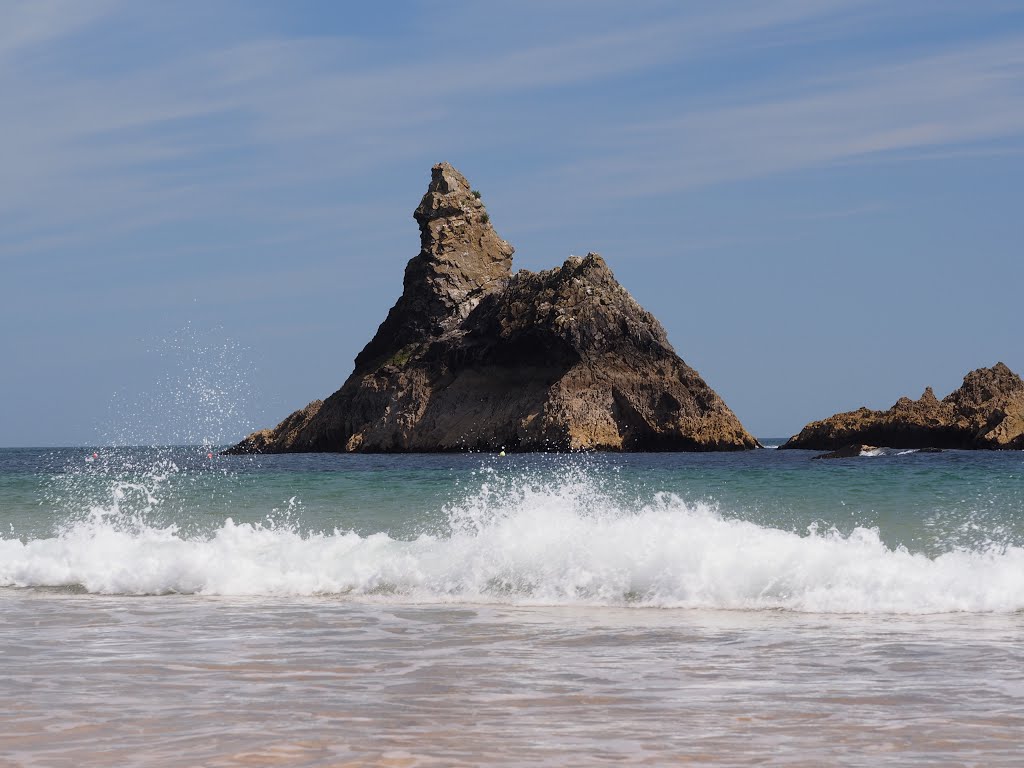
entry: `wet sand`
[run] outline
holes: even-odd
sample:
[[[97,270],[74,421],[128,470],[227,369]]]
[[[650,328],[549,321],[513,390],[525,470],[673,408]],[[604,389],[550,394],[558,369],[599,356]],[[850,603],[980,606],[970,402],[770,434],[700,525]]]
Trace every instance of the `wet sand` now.
[[[964,614],[908,617],[580,607],[432,606],[329,598],[104,597],[43,590],[4,589],[0,650],[4,673],[0,679],[0,764],[25,766],[159,765],[163,766],[532,765],[843,765],[1020,764],[1024,712],[1024,616]]]

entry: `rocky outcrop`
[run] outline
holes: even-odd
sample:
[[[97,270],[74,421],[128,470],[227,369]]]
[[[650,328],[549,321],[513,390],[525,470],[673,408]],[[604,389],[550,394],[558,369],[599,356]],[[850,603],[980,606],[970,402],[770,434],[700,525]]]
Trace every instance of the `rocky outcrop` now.
[[[414,215],[420,230],[421,251],[408,264],[405,271],[403,292],[374,337],[355,359],[355,373],[366,372],[377,368],[399,350],[441,335],[463,321],[485,295],[500,290],[511,276],[513,247],[497,235],[478,193],[472,190],[464,177],[448,163],[442,163],[432,168],[432,180]]]
[[[406,267],[403,293],[375,335],[356,358],[354,371],[338,392],[291,415],[273,429],[256,432],[230,449],[229,453],[307,452],[378,452],[482,450],[740,450],[758,446],[718,395],[675,354],[660,323],[619,285],[604,260],[597,254],[569,258],[562,266],[542,272],[511,272],[512,247],[495,233],[480,197],[454,167],[443,163],[433,167],[429,189],[414,214],[420,228],[421,250]]]
[[[897,448],[1016,449],[1024,449],[1024,381],[1001,362],[990,368],[976,369],[965,376],[962,386],[940,401],[929,386],[918,401],[903,397],[888,410],[880,411],[863,408],[811,423],[780,447],[833,450],[845,445],[862,443]]]

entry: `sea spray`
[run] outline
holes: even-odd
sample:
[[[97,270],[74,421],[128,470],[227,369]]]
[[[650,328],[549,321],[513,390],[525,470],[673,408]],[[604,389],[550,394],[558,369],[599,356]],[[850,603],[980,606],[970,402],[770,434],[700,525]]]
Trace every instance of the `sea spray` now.
[[[497,603],[563,605],[606,605],[669,608],[759,609],[851,613],[916,613],[1024,610],[1024,549],[1013,546],[953,550],[933,557],[884,544],[877,529],[858,527],[848,534],[815,526],[798,533],[726,517],[711,504],[687,502],[664,491],[630,501],[581,470],[572,470],[567,477],[493,476],[461,502],[447,506],[448,530],[404,540],[382,532],[361,535],[345,529],[306,533],[284,520],[238,524],[230,518],[209,534],[185,534],[172,524],[154,525],[137,516],[126,519],[121,508],[101,509],[68,525],[57,536],[27,541],[0,539],[0,585],[73,587],[106,594],[291,595],[346,595],[350,599],[450,603]]]
[[[84,520],[100,518],[121,529],[141,530],[146,526],[176,525],[187,531],[197,530],[198,518],[222,510],[229,514],[239,471],[258,459],[223,461],[218,448],[246,431],[252,423],[245,415],[252,401],[253,367],[245,349],[224,336],[220,329],[203,329],[189,324],[150,345],[152,380],[138,390],[113,393],[110,417],[96,444],[74,455],[55,451],[48,461],[46,480],[41,489],[40,506],[49,513],[50,529],[60,534]],[[40,531],[34,519],[27,532],[34,535]]]
[[[257,380],[249,350],[225,337],[222,329],[197,327],[191,323],[149,345],[149,363],[154,372],[151,380],[137,391],[122,391],[113,394],[109,417],[100,439],[101,444],[123,446],[169,446],[194,445],[205,455],[232,441],[252,426],[252,390]]]

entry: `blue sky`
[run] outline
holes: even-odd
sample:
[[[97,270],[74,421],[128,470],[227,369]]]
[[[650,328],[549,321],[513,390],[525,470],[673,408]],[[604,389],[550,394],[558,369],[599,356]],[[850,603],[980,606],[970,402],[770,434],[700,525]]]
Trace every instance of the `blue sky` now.
[[[412,213],[438,160],[453,162],[481,190],[498,232],[516,246],[515,266],[541,270],[593,249],[603,254],[624,286],[663,322],[679,355],[699,370],[756,436],[788,436],[808,421],[862,405],[884,407],[931,384],[942,397],[971,369],[1001,360],[1024,373],[1022,180],[1024,176],[1024,5],[1018,2],[871,2],[864,0],[697,3],[529,2],[137,2],[133,0],[0,0],[0,270],[0,445],[90,444],[118,432],[153,441],[193,433],[169,427],[183,398],[218,404],[217,437],[233,439],[336,389],[400,292],[403,266],[419,249]]]

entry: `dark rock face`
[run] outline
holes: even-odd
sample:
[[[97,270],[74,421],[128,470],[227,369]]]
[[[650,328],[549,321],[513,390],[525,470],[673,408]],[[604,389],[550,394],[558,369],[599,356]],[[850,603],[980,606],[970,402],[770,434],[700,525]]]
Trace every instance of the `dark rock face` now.
[[[961,387],[940,401],[929,386],[918,401],[903,397],[887,411],[876,411],[863,408],[811,423],[781,447],[832,450],[848,444],[866,443],[895,448],[1024,449],[1024,381],[1001,362],[990,368],[981,368],[967,374]]]
[[[420,228],[421,251],[406,266],[403,293],[375,335],[355,360],[355,373],[371,370],[407,345],[441,334],[463,321],[484,295],[501,288],[511,276],[513,247],[499,237],[491,225],[484,204],[472,191],[466,179],[448,163],[434,165],[428,190],[413,214]]]
[[[273,429],[256,432],[228,451],[234,453],[295,452],[424,452],[466,450],[741,450],[758,446],[718,395],[675,354],[661,325],[620,286],[599,254],[570,258],[560,267],[538,273],[510,271],[513,248],[494,232],[483,205],[460,172],[444,162],[434,167],[429,189],[414,214],[421,230],[421,251],[406,267],[404,292],[372,339],[355,360],[355,370],[339,391],[296,412]]]

